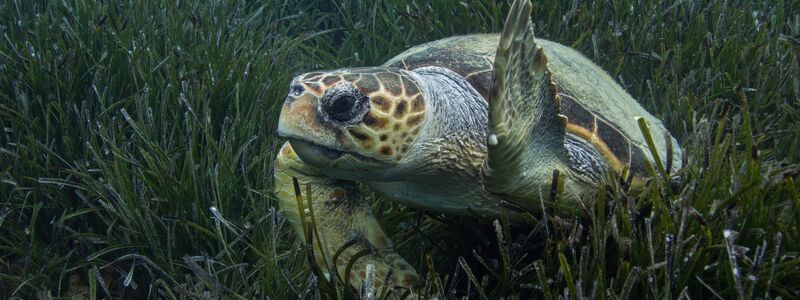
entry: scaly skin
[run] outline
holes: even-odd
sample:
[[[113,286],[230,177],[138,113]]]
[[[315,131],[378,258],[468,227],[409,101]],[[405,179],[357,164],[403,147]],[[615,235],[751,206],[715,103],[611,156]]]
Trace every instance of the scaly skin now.
[[[375,288],[379,290],[384,286],[389,271],[392,271],[391,286],[411,288],[418,283],[419,277],[413,268],[400,256],[394,251],[392,242],[381,229],[366,203],[362,194],[354,183],[331,179],[298,158],[291,145],[287,142],[283,145],[275,162],[275,192],[278,198],[281,211],[287,218],[298,235],[307,243],[306,234],[295,194],[295,189],[292,178],[296,178],[299,182],[305,208],[307,201],[306,189],[309,184],[313,194],[311,198],[315,218],[313,222],[309,213],[304,213],[307,226],[315,225],[316,234],[312,234],[314,260],[326,276],[331,276],[327,271],[335,253],[351,240],[356,242],[342,251],[334,264],[341,279],[346,278],[346,266],[351,259],[357,259],[353,265],[349,275],[350,282],[356,287],[360,286],[366,278],[367,267],[370,263],[375,267],[374,280]],[[356,258],[356,253],[367,251],[367,255]]]

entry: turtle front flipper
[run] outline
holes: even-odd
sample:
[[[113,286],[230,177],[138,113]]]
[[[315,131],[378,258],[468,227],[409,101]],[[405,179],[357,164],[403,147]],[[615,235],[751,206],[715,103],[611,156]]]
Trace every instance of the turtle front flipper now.
[[[568,156],[564,143],[565,135],[566,117],[560,114],[559,100],[556,86],[548,66],[548,60],[541,46],[537,45],[530,20],[531,4],[529,0],[518,0],[513,3],[500,38],[494,62],[495,69],[494,82],[489,104],[489,133],[487,141],[488,154],[485,159],[483,169],[484,184],[488,191],[516,198],[532,199],[549,192],[544,190],[551,182],[553,171],[568,172],[567,164]]]
[[[366,280],[368,269],[374,269],[374,286],[378,291],[383,287],[387,278],[391,277],[390,287],[411,288],[417,284],[419,277],[411,265],[394,251],[391,240],[387,237],[374,217],[357,186],[351,182],[329,179],[314,168],[300,160],[292,148],[291,144],[287,142],[282,147],[276,159],[274,168],[275,192],[278,198],[281,211],[291,223],[297,234],[307,243],[309,238],[313,241],[313,253],[315,262],[328,278],[331,274],[327,271],[333,269],[328,266],[334,265],[341,279],[347,279],[356,289]],[[299,207],[293,178],[297,178],[302,196],[302,207]],[[312,204],[309,210],[306,193],[310,185]],[[351,260],[355,260],[348,275],[347,267]],[[308,229],[311,225],[316,232],[308,236]],[[314,218],[310,218],[312,209]]]

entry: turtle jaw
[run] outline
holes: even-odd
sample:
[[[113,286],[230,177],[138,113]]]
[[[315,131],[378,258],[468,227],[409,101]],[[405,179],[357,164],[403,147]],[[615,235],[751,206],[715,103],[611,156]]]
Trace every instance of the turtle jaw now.
[[[355,153],[338,150],[303,140],[289,137],[288,140],[301,160],[313,166],[336,173],[355,175],[348,172],[357,170],[363,172],[370,172],[385,169],[386,165],[378,160]]]
[[[332,178],[347,180],[383,180],[386,175],[386,171],[389,169],[387,165],[375,159],[351,152],[346,152],[337,150],[300,139],[294,138],[287,138],[298,157],[305,163],[318,169],[328,176]]]
[[[324,167],[329,165],[334,161],[342,157],[346,153],[336,150],[294,138],[289,138],[289,142],[301,160],[311,165],[319,167]]]

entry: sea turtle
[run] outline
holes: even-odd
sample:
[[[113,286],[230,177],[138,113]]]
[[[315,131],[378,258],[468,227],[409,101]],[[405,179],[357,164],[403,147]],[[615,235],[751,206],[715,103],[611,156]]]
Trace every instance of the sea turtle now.
[[[304,241],[312,240],[315,262],[327,277],[332,269],[358,287],[370,272],[377,286],[413,287],[420,280],[413,267],[397,254],[364,200],[363,188],[368,188],[386,198],[423,210],[472,216],[491,220],[504,214],[513,220],[521,211],[540,211],[543,205],[564,212],[580,201],[590,202],[599,182],[611,174],[628,174],[636,186],[655,162],[636,120],[641,117],[649,124],[662,165],[672,170],[681,167],[681,149],[659,120],[648,113],[605,72],[572,48],[534,37],[530,19],[531,7],[529,0],[514,1],[501,34],[455,36],[413,47],[378,67],[352,68],[305,73],[293,79],[279,119],[278,134],[288,140],[279,151],[274,166],[275,189],[280,208]],[[564,196],[554,203],[549,196],[554,176],[564,185]],[[312,220],[316,231],[309,234]]]

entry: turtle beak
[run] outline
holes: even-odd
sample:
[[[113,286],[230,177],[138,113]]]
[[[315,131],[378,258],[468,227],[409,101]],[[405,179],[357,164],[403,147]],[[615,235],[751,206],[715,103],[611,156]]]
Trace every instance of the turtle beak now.
[[[295,137],[304,131],[299,124],[306,123],[311,115],[310,112],[314,110],[314,103],[308,99],[301,99],[304,98],[309,98],[304,95],[299,99],[289,95],[284,102],[279,118],[277,132],[278,136],[287,138],[291,137]]]
[[[321,167],[329,164],[345,154],[342,152],[300,140],[290,138],[289,142],[301,160],[311,165]]]
[[[312,165],[320,167],[328,165],[333,161],[341,157],[344,153],[325,146],[335,144],[331,142],[336,136],[334,131],[322,123],[317,115],[317,109],[319,101],[317,97],[309,93],[305,93],[297,96],[289,95],[285,101],[279,118],[277,134],[281,137],[287,138],[295,151],[303,161]]]
[[[333,145],[336,143],[335,136],[335,131],[321,122],[321,118],[317,114],[318,100],[316,96],[307,93],[297,96],[288,96],[285,101],[279,118],[277,134],[282,137],[303,140],[322,145]]]

